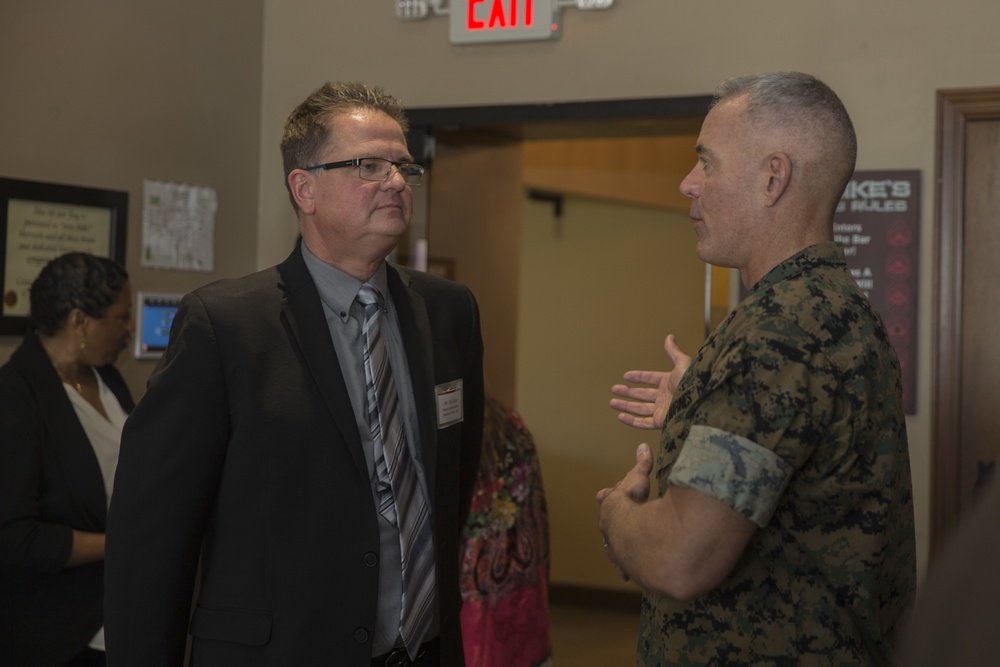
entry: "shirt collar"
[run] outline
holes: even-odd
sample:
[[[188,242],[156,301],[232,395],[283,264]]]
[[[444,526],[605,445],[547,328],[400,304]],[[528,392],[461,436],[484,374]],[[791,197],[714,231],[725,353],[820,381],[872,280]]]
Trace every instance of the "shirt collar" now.
[[[843,248],[838,242],[826,242],[809,246],[782,262],[765,275],[750,291],[766,289],[778,283],[796,276],[808,270],[818,268],[822,266],[847,266]]]
[[[303,258],[307,268],[316,286],[322,302],[345,322],[350,315],[351,307],[362,284],[359,280],[316,257],[303,242],[301,246]],[[384,299],[388,299],[388,285],[386,264],[383,260],[374,274],[367,282],[377,288],[382,294]]]

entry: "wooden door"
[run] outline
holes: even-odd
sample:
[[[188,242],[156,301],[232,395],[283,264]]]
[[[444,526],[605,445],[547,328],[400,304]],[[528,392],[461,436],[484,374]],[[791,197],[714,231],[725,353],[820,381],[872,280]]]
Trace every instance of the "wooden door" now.
[[[935,336],[933,394],[931,556],[993,478],[1000,453],[1000,261],[1000,89],[981,89],[938,92],[938,207],[936,225],[937,268],[934,321]]]

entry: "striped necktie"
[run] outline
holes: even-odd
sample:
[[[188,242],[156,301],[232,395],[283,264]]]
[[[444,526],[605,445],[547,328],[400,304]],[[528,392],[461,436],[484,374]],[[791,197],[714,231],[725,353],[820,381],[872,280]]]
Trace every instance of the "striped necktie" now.
[[[435,584],[434,550],[428,508],[405,438],[396,387],[392,375],[386,344],[381,332],[383,313],[380,307],[381,295],[375,287],[365,282],[360,288],[357,299],[366,309],[362,328],[363,356],[367,390],[368,418],[374,444],[375,484],[378,491],[379,511],[390,522],[398,526],[402,560],[402,603],[400,633],[411,658],[415,656],[431,625]]]

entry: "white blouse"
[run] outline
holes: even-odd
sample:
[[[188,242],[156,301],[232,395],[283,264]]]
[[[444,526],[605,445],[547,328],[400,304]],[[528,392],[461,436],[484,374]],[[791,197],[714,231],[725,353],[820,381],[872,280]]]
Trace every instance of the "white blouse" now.
[[[105,384],[96,370],[91,369],[98,383],[100,400],[106,414],[107,419],[74,389],[76,388],[64,382],[64,387],[96,455],[103,475],[107,499],[109,504],[113,487],[113,482],[118,460],[122,430],[127,416],[113,393]]]
[[[127,415],[112,392],[105,384],[96,370],[92,369],[99,388],[99,398],[107,418],[77,392],[74,387],[64,382],[64,387],[98,460],[104,481],[107,501],[109,505],[113,488],[113,482],[119,456],[121,435]],[[103,625],[89,644],[90,648],[102,651],[106,650]]]

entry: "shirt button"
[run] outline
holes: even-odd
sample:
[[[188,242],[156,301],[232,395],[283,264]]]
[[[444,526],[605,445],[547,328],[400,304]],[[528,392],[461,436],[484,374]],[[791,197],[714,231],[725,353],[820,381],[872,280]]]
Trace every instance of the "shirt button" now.
[[[375,567],[378,563],[378,555],[373,552],[367,552],[364,556],[364,562],[366,566],[371,567]]]
[[[360,644],[369,641],[369,632],[366,628],[360,627],[354,631],[354,638],[356,642]]]

